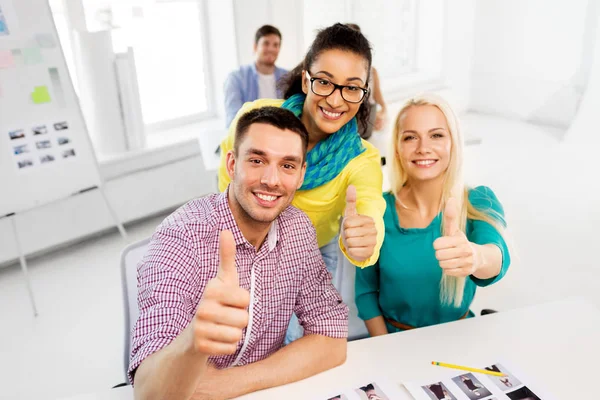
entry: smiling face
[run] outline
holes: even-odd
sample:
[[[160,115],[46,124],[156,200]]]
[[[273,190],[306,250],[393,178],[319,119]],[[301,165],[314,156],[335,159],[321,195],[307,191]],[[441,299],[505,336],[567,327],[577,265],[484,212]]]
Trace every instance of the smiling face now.
[[[233,192],[231,208],[238,223],[263,224],[269,224],[278,217],[281,212],[290,205],[296,190],[302,185],[305,170],[303,142],[299,134],[288,130],[284,130],[265,123],[253,123],[248,129],[240,143],[236,154],[231,150],[227,155],[227,170],[232,181],[230,188]]]
[[[362,103],[352,103],[345,101],[342,97],[340,90],[336,89],[328,96],[321,96],[314,93],[311,89],[311,83],[306,75],[307,71],[312,78],[320,78],[339,85],[360,87],[365,88],[367,84],[368,74],[368,61],[362,56],[352,52],[335,49],[330,49],[320,53],[308,70],[302,72],[302,90],[307,96],[303,108],[302,121],[309,132],[312,141],[315,137],[319,140],[338,131],[343,126],[355,117]]]
[[[427,105],[409,107],[400,118],[396,153],[409,181],[417,182],[438,179],[443,179],[445,173],[449,166],[451,157],[452,141],[448,125],[443,113],[435,106]]]
[[[255,55],[257,63],[265,65],[271,66],[275,65],[280,49],[281,39],[278,35],[274,34],[267,34],[269,35],[262,36],[254,46]]]

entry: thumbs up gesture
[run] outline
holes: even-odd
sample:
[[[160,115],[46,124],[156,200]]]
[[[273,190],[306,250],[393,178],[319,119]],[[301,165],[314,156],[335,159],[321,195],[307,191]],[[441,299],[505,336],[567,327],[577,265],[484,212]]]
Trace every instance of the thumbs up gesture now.
[[[348,255],[354,260],[360,262],[366,260],[372,256],[377,242],[377,232],[374,220],[371,217],[358,214],[356,207],[357,199],[356,189],[353,185],[349,185],[346,194],[346,205],[342,227],[342,242],[346,249]]]
[[[443,273],[450,276],[463,277],[471,275],[477,270],[477,264],[478,255],[475,246],[467,238],[464,232],[460,229],[459,214],[459,207],[457,202],[454,198],[450,198],[447,202],[443,213],[444,223],[444,235],[434,241],[433,245],[435,250],[435,254]]]
[[[219,249],[220,263],[217,276],[208,282],[198,306],[192,322],[192,333],[193,349],[205,355],[222,355],[235,353],[239,341],[242,337],[243,330],[248,324],[249,314],[247,308],[250,302],[250,296],[248,291],[239,287],[238,275],[235,260],[236,251],[234,238],[230,231],[221,231],[220,236]]]

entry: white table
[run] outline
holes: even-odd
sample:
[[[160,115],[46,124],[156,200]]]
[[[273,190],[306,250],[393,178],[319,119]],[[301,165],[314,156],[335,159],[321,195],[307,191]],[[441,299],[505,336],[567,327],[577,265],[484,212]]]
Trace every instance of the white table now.
[[[600,358],[600,311],[582,299],[576,298],[454,322],[416,330],[356,341],[349,343],[347,360],[344,365],[299,382],[244,396],[243,400],[296,399],[312,399],[320,395],[355,386],[373,377],[384,376],[396,382],[426,379],[435,379],[456,375],[458,371],[431,366],[431,360],[450,362],[461,365],[480,366],[488,361],[507,360],[526,373],[539,386],[559,399],[569,400],[591,398],[590,385],[597,380],[597,362]],[[109,390],[100,394],[74,397],[70,400],[130,400],[134,398],[131,388]],[[403,399],[412,399],[406,391]]]

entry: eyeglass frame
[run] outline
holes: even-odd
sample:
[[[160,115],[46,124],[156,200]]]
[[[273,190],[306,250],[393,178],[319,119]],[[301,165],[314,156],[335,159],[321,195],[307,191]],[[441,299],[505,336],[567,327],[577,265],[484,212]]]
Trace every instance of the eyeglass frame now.
[[[327,97],[332,95],[336,90],[340,89],[340,94],[343,100],[350,103],[357,104],[363,102],[369,93],[369,89],[358,86],[340,85],[336,84],[328,79],[316,77],[312,77],[308,70],[305,70],[305,74],[308,79],[310,83],[310,88],[313,93],[318,96]],[[320,79],[325,80],[332,84],[334,88],[329,94],[325,95],[316,93],[313,88],[314,81]],[[362,98],[358,101],[351,101],[346,99],[343,94],[343,89],[346,88],[360,89],[364,92]]]

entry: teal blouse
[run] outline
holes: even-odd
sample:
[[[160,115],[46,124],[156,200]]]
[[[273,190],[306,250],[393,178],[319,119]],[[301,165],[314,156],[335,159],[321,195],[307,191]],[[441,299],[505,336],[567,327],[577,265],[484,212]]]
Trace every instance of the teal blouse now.
[[[356,268],[355,294],[359,317],[365,321],[381,315],[387,318],[415,327],[422,327],[457,320],[467,312],[475,294],[477,286],[487,286],[498,281],[505,275],[510,263],[510,256],[506,243],[498,231],[491,224],[478,220],[467,220],[466,233],[468,240],[477,244],[495,244],[502,252],[502,267],[498,276],[484,280],[471,276],[466,280],[463,302],[460,308],[444,305],[440,301],[440,283],[442,271],[436,258],[433,243],[441,234],[441,213],[425,228],[402,228],[399,222],[394,195],[390,192],[384,194],[387,207],[384,215],[385,237],[378,262],[369,268]],[[472,205],[479,210],[487,213],[505,226],[503,207],[489,187],[480,186],[469,191],[469,199]],[[386,322],[388,333],[396,332],[400,330]]]

